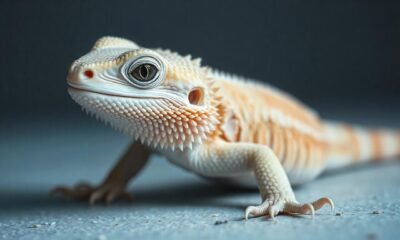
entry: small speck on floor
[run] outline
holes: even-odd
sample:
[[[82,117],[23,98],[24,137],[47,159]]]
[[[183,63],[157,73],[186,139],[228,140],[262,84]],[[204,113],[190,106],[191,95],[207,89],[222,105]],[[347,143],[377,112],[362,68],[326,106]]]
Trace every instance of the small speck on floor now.
[[[368,240],[377,240],[378,239],[378,235],[374,233],[369,233],[369,235],[368,233],[366,237],[367,239]]]
[[[215,221],[214,225],[218,225],[227,224],[228,222],[228,220],[218,220],[216,221]]]
[[[34,224],[28,227],[31,228],[39,228],[43,226],[40,224]]]
[[[371,214],[377,214],[375,215],[380,214],[381,214],[384,212],[379,210],[373,210],[375,211],[371,212]]]

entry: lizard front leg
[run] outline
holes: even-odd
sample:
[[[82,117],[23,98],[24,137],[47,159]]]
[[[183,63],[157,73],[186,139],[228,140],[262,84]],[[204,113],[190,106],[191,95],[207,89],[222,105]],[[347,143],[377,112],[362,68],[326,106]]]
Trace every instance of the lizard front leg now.
[[[136,142],[131,144],[127,150],[102,183],[98,186],[94,186],[84,183],[77,184],[75,187],[71,188],[61,186],[56,188],[51,191],[51,194],[60,194],[69,198],[81,200],[85,200],[92,204],[98,201],[103,200],[108,203],[112,202],[116,197],[125,198],[131,201],[132,197],[131,194],[125,190],[129,182],[129,180],[136,176],[144,166],[148,160],[151,153],[147,148]]]
[[[203,175],[213,177],[233,176],[245,171],[254,171],[263,202],[261,205],[248,207],[245,212],[245,218],[247,219],[249,215],[257,216],[268,215],[272,218],[280,213],[301,214],[311,213],[313,216],[315,211],[327,204],[333,208],[333,203],[331,199],[327,198],[322,198],[310,203],[300,203],[296,200],[295,196],[285,172],[279,160],[270,148],[264,145],[248,143],[237,143],[213,142],[200,147],[190,155],[190,165],[194,170]]]

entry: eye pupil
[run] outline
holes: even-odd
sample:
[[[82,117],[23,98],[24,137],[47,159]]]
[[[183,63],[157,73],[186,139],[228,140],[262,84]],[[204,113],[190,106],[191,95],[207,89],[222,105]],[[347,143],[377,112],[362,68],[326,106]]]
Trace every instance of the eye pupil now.
[[[143,82],[149,81],[153,79],[156,75],[158,71],[157,67],[151,64],[145,63],[147,64],[142,64],[134,68],[130,73],[131,76],[136,79]]]
[[[141,65],[140,68],[140,74],[143,79],[147,79],[149,74],[149,70],[150,66],[147,64],[143,65]]]

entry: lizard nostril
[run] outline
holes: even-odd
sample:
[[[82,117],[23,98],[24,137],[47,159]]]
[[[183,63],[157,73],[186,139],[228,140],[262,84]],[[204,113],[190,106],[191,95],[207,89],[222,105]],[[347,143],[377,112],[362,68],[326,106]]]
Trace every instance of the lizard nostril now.
[[[85,77],[88,77],[86,78],[90,79],[94,77],[94,72],[91,70],[85,70],[83,73]]]

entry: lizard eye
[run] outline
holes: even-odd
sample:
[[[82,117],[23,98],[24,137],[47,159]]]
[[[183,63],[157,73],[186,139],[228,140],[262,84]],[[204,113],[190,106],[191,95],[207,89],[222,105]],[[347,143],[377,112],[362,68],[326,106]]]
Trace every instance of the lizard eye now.
[[[161,61],[157,58],[152,56],[143,56],[133,59],[123,66],[121,70],[122,75],[134,86],[140,88],[145,89],[154,87],[158,85],[160,81],[164,78],[165,74],[165,70],[163,65]]]
[[[138,66],[137,66],[129,72],[130,76],[134,78],[139,81],[146,82],[151,81],[156,75],[158,71],[157,67],[152,64],[148,63],[146,63]]]

